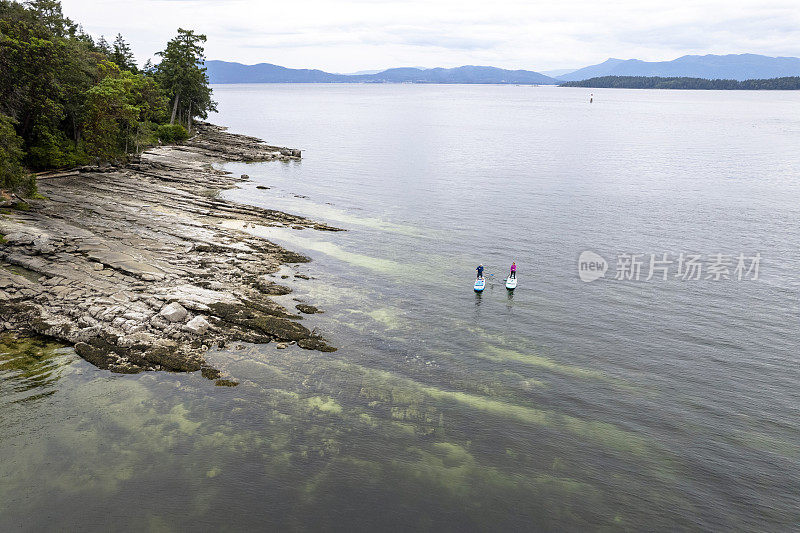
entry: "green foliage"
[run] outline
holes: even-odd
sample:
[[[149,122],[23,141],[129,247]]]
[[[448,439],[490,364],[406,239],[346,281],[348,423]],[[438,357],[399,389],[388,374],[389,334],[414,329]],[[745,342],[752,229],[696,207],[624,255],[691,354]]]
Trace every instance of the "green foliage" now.
[[[129,45],[125,41],[122,35],[118,34],[114,42],[113,47],[110,51],[110,59],[122,70],[127,70],[133,72],[137,72],[138,69],[132,52]]]
[[[36,192],[35,181],[31,175],[27,173],[22,165],[23,151],[23,141],[15,132],[13,119],[4,115],[0,115],[0,189],[8,190],[30,196]]]
[[[196,35],[193,31],[180,28],[177,36],[170,41],[164,51],[157,53],[163,59],[155,68],[155,75],[166,92],[170,100],[171,112],[170,125],[177,120],[186,124],[190,132],[193,117],[206,118],[209,111],[216,111],[216,104],[211,97],[212,91],[203,65],[205,60],[203,44],[206,40],[206,35]]]
[[[142,75],[120,70],[117,65],[109,61],[102,61],[100,67],[103,76],[100,82],[86,91],[85,96],[83,131],[87,154],[99,160],[109,160],[126,153],[140,143],[141,124],[163,119],[166,112],[165,101],[155,81]]]
[[[156,131],[156,138],[163,143],[170,143],[181,142],[188,139],[189,135],[186,129],[180,124],[165,124],[158,127]]]
[[[13,165],[43,168],[71,167],[92,161],[125,159],[128,153],[141,150],[161,138],[164,143],[186,139],[193,117],[206,117],[208,112],[215,109],[203,63],[203,36],[182,28],[161,54],[162,63],[154,67],[149,61],[140,72],[130,47],[120,33],[110,45],[102,35],[96,42],[63,14],[58,0],[30,0],[26,2],[0,0],[0,114],[5,117],[0,123],[4,168],[0,183],[10,183],[19,170],[9,170]],[[187,127],[158,130],[160,124],[174,123],[176,118]]]
[[[113,53],[111,47],[103,35],[102,34],[97,43],[96,47],[98,51],[107,57],[111,57]]]
[[[39,169],[48,168],[61,168],[78,166],[87,162],[87,157],[84,151],[62,131],[54,130],[42,127],[35,130],[35,143],[30,143],[25,159],[28,166]]]
[[[567,82],[559,85],[563,87],[611,88],[660,89],[730,90],[800,90],[800,77],[787,77],[767,79],[756,79],[741,81],[726,79],[716,79],[712,80],[699,78],[679,77],[612,76],[603,76],[580,81]]]

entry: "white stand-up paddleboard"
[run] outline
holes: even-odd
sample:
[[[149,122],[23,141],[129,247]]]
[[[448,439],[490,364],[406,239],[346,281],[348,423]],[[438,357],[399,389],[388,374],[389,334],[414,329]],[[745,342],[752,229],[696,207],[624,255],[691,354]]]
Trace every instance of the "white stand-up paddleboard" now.
[[[485,279],[480,278],[475,281],[474,287],[474,291],[477,292],[481,292],[484,290],[485,286]]]
[[[506,288],[510,290],[514,290],[515,289],[517,285],[517,280],[515,276],[514,278],[508,277],[506,281]]]

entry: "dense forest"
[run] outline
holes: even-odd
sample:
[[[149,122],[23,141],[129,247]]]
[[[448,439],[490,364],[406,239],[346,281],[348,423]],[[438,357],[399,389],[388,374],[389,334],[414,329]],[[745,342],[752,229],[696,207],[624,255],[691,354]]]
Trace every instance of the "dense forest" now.
[[[158,55],[160,61],[154,65],[149,61],[140,69],[122,34],[109,44],[103,36],[95,40],[78,25],[64,16],[58,0],[31,0],[23,3],[7,0],[0,0],[0,189],[30,195],[35,193],[35,181],[29,170],[72,167],[92,163],[125,160],[128,156],[160,142],[167,143],[186,139],[191,132],[193,119],[206,117],[215,107],[204,66],[204,36],[182,28]]]
[[[800,77],[786,77],[767,79],[754,79],[742,81],[727,79],[711,79],[679,77],[613,76],[603,76],[580,81],[565,82],[559,86],[564,87],[609,88],[658,89],[688,89],[711,90],[800,90]]]

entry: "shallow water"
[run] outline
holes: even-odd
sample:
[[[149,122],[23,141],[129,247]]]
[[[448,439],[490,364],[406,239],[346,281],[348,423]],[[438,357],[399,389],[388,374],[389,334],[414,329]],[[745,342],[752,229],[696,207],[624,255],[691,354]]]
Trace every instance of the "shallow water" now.
[[[0,346],[0,530],[81,527],[88,530],[176,530],[189,523],[200,528],[526,530],[788,530],[800,523],[800,366],[795,333],[798,321],[798,254],[800,93],[597,90],[590,106],[585,90],[544,87],[379,85],[243,85],[215,87],[221,111],[214,121],[273,143],[305,149],[302,162],[227,165],[253,179],[226,197],[312,217],[348,229],[342,233],[259,228],[249,230],[309,255],[314,261],[294,269],[314,279],[290,279],[295,293],[278,299],[291,308],[299,298],[326,311],[304,319],[341,349],[332,354],[240,344],[209,355],[243,384],[233,389],[215,387],[198,375],[156,374],[113,376],[52,345]],[[617,253],[761,254],[759,280],[687,280],[613,280]],[[585,284],[578,277],[578,255],[592,249],[610,262],[606,278]],[[492,275],[482,296],[472,293],[473,270],[481,261]],[[519,288],[508,294],[502,281],[512,260],[519,264]]]

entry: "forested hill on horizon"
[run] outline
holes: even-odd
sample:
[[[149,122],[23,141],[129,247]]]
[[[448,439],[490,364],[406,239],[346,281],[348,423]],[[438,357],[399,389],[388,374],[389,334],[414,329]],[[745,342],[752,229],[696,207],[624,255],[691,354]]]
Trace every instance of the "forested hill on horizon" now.
[[[413,67],[388,69],[374,74],[337,74],[315,69],[293,69],[267,63],[252,65],[213,60],[209,60],[205,63],[211,84],[221,84],[236,83],[440,83],[463,84],[480,83],[499,84],[558,84],[559,80],[536,72],[524,70],[507,70],[493,67],[477,66],[465,66],[447,69],[443,68],[422,69]]]
[[[585,67],[553,77],[531,70],[509,70],[486,66],[465,66],[453,68],[438,68],[424,69],[413,67],[388,69],[376,73],[362,74],[335,74],[316,69],[294,69],[268,63],[252,65],[215,60],[206,61],[210,82],[218,84],[241,83],[382,83],[527,84],[556,85],[566,81],[576,81],[605,76],[690,77],[688,78],[744,80],[800,76],[800,57],[772,57],[754,54],[732,54],[727,55],[686,55],[671,61],[649,62],[636,59],[609,59],[599,64]]]
[[[681,77],[608,76],[578,81],[564,82],[560,87],[613,88],[640,89],[672,89],[695,90],[800,90],[800,76],[764,79],[752,79],[741,81],[730,79],[712,79]]]

